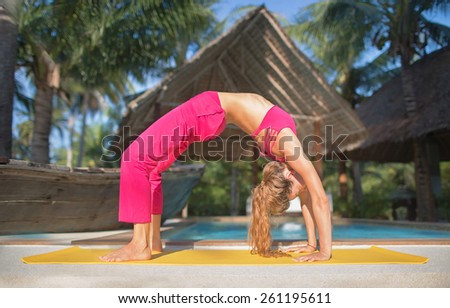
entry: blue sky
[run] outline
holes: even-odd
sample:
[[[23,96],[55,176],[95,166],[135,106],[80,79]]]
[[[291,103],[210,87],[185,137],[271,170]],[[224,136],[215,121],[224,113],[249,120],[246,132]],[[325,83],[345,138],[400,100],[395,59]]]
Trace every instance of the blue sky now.
[[[219,19],[223,19],[228,14],[235,8],[241,6],[252,5],[256,5],[258,6],[264,4],[269,11],[280,14],[287,18],[289,21],[294,22],[295,16],[301,8],[305,7],[313,3],[319,2],[319,0],[268,0],[264,1],[246,0],[223,0],[216,4],[214,8],[216,12]],[[440,13],[436,12],[427,16],[434,21],[450,26],[450,12],[445,16]]]
[[[318,2],[317,0],[269,0],[265,1],[245,0],[223,0],[214,6],[218,17],[220,20],[227,16],[235,7],[251,5],[259,6],[264,4],[269,11],[280,14],[287,18],[289,21],[293,22],[294,20],[295,14],[297,14],[300,8],[307,6],[313,3]]]

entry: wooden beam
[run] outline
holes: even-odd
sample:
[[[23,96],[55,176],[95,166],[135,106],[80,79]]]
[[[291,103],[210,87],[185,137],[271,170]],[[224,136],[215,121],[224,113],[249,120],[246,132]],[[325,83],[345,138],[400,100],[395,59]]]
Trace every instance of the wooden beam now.
[[[293,106],[296,111],[300,113],[303,113],[298,107],[292,100],[291,97],[282,86],[279,85],[277,81],[275,81],[261,65],[258,61],[254,61],[260,68],[272,81],[274,85],[281,94],[285,97],[285,101],[289,102],[290,105]],[[272,69],[275,73],[286,85],[287,86],[289,86],[287,81],[282,75],[279,71],[277,71],[276,67],[273,67],[272,64],[262,52],[257,48],[255,48],[256,51],[260,58],[261,59],[266,61],[266,62]],[[258,46],[252,37],[247,33],[246,36],[247,40],[251,41],[254,46]]]
[[[287,48],[285,49],[289,52],[307,67],[309,68],[309,72],[313,75],[314,79],[312,80],[316,80],[318,84],[320,84],[327,94],[334,96],[335,99],[339,100],[343,100],[336,92],[332,90],[325,80],[323,76],[319,73],[310,60],[304,56],[293,42],[291,38],[287,36],[285,32],[281,30],[281,26],[278,23],[269,13],[265,13],[265,16],[269,22],[272,26],[279,38],[279,40],[284,42]]]
[[[224,76],[227,82],[230,86],[233,92],[238,92],[238,88],[235,83],[234,83],[232,79],[227,72],[221,60],[219,60],[218,63],[219,68],[222,73]]]
[[[312,121],[316,121],[322,119],[318,116],[311,116],[295,114],[290,114],[291,117],[295,119],[301,120]]]
[[[301,101],[305,102],[305,100],[292,85],[291,82],[296,82],[299,83],[301,89],[308,95],[312,98],[312,94],[308,86],[304,84],[302,77],[303,76],[299,76],[298,72],[294,71],[291,66],[285,60],[278,50],[278,49],[265,35],[261,34],[264,41],[271,50],[273,50],[278,59],[283,65],[285,70],[289,71],[293,76],[298,76],[294,80],[290,82],[286,80],[286,83],[295,94],[297,98]],[[268,59],[266,59],[270,61],[270,65],[275,68],[275,71],[282,77],[284,74],[280,72],[278,66]],[[314,110],[309,104],[305,103],[305,107],[308,109],[311,114],[317,114],[317,110]],[[303,113],[305,112],[300,112]]]
[[[171,88],[171,89],[174,88],[178,89],[178,93],[183,92],[188,86],[192,86],[192,75],[188,74],[186,74],[186,78],[190,78],[189,82],[182,82],[183,80],[181,75],[176,75],[181,77],[177,78],[173,78],[173,80],[167,83],[167,86]],[[196,78],[197,78],[203,74],[206,70],[211,69],[212,66],[217,64],[215,62],[211,62],[203,67],[199,72],[195,72]],[[182,84],[178,87],[177,88],[177,83],[181,83]]]
[[[252,179],[253,187],[256,187],[259,183],[259,167],[258,162],[259,154],[259,150],[256,146],[253,148],[253,152],[252,171]]]
[[[270,75],[266,74],[266,78],[268,78],[271,83],[278,92],[278,93],[282,95],[284,97],[281,99],[277,96],[279,95],[274,95],[272,94],[276,99],[278,102],[282,102],[284,100],[290,100],[289,94],[288,96],[285,91],[282,87],[281,88],[277,81],[274,80]],[[258,67],[259,71],[264,72],[266,72],[259,62],[257,61],[255,61],[255,67]],[[245,78],[245,80],[249,80],[246,75],[241,76]],[[230,63],[234,63],[234,61],[229,61]],[[252,85],[255,85],[253,84],[255,83],[251,82]],[[268,90],[263,91],[266,92],[268,92]],[[258,88],[257,86],[254,87]]]
[[[316,156],[314,160],[314,165],[317,172],[321,180],[322,178],[323,180],[323,157],[321,157],[322,149],[322,147],[320,143],[315,143],[315,148]],[[322,136],[321,129],[321,121],[319,120],[314,122],[314,134],[317,136]]]
[[[258,86],[253,83],[253,81],[252,81],[245,75],[240,76],[251,86],[259,91],[261,91]],[[235,70],[239,71],[239,67],[236,67],[236,63],[235,65],[234,61],[229,61],[229,65],[233,67]]]

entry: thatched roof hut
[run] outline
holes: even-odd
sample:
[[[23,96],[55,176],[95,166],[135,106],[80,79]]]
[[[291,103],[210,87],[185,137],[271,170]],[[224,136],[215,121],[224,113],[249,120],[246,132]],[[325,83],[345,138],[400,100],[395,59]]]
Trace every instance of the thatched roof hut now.
[[[409,162],[414,160],[412,139],[426,137],[437,145],[440,160],[450,160],[450,48],[446,47],[426,56],[412,65],[414,88],[418,106],[416,116],[412,118],[407,118],[403,95],[401,81],[401,76],[395,77],[369,98],[356,110],[368,130],[369,134],[365,141],[356,149],[346,154],[353,160],[369,160],[385,162]]]
[[[159,117],[196,94],[206,90],[234,92],[252,92],[260,94],[289,112],[297,123],[299,137],[302,138],[315,133],[320,124],[322,136],[326,125],[332,125],[334,137],[340,134],[350,135],[340,146],[350,150],[361,140],[365,133],[365,128],[347,102],[335,92],[307,58],[299,50],[276,20],[263,6],[250,13],[223,35],[213,41],[197,53],[190,61],[168,76],[157,85],[129,103],[122,125],[130,127],[133,135],[139,134]],[[244,150],[252,148],[254,144],[245,144],[241,147],[225,148],[229,158],[236,159],[237,155]],[[220,137],[243,136],[243,132],[236,127],[228,126]],[[190,151],[194,148],[196,153],[204,153],[202,144],[194,144]]]

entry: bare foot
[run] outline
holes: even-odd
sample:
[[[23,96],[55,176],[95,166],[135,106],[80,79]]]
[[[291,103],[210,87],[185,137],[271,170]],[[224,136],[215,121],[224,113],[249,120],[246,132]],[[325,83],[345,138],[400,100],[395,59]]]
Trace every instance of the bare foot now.
[[[162,242],[161,240],[152,240],[151,247],[152,245],[152,252],[161,252],[163,251]]]
[[[119,262],[132,261],[136,261],[151,260],[151,252],[150,248],[146,245],[140,245],[133,243],[135,242],[131,242],[123,247],[117,250],[112,252],[108,255],[99,257],[100,260],[106,262]]]

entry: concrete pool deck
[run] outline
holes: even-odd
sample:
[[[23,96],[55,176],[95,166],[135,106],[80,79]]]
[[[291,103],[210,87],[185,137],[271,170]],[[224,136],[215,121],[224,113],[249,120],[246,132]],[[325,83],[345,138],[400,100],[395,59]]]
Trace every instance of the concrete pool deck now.
[[[179,288],[188,287],[253,287],[294,288],[317,287],[330,288],[353,287],[381,287],[385,288],[402,287],[437,287],[446,288],[450,287],[450,245],[442,242],[438,245],[387,245],[380,242],[378,246],[401,252],[418,255],[430,258],[429,263],[418,265],[335,265],[304,266],[300,265],[276,266],[159,266],[101,265],[28,265],[21,262],[22,257],[49,252],[69,247],[73,243],[102,238],[128,239],[129,231],[119,231],[36,235],[30,239],[19,236],[0,236],[0,287],[24,288],[45,287],[109,287],[113,288],[144,287],[150,288],[165,287]],[[116,248],[120,241],[114,245],[102,246],[92,243],[89,247]],[[166,243],[170,250],[181,246]],[[228,247],[206,246],[213,249],[230,248]],[[243,249],[242,245],[232,245],[232,248]],[[348,246],[335,245],[335,249]],[[368,247],[362,245],[350,247]]]

